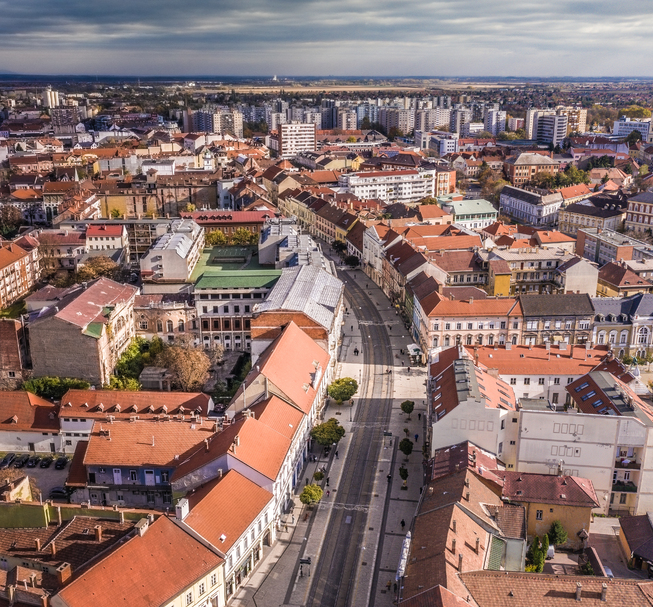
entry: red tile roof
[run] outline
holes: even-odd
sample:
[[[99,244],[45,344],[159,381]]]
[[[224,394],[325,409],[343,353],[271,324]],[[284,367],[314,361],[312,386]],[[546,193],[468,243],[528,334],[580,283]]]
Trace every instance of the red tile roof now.
[[[598,507],[599,503],[591,480],[580,477],[530,473],[502,470],[494,473],[503,479],[502,499],[518,503],[535,503],[592,508]]]
[[[86,237],[121,237],[123,233],[126,229],[125,226],[116,224],[102,225],[96,225],[92,224],[87,227],[86,232]]]
[[[68,607],[114,607],[118,605],[128,605],[132,607],[150,607],[154,605],[166,605],[180,594],[183,590],[219,567],[224,561],[166,517],[161,515],[141,536],[137,534],[59,592],[61,598]]]
[[[30,432],[59,432],[59,425],[56,415],[56,408],[52,403],[29,392],[22,391],[0,391],[0,427],[5,431]]]
[[[273,494],[257,485],[234,470],[229,470],[222,478],[212,481],[189,496],[190,511],[183,522],[223,553],[228,551],[274,499]]]

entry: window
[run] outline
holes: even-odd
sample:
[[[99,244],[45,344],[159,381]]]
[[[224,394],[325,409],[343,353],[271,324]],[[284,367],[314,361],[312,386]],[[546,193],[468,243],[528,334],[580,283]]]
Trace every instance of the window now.
[[[524,385],[530,385],[530,378],[528,377],[524,379]]]
[[[179,320],[178,323],[178,331],[180,332],[184,332],[185,328],[185,324],[183,320]]]
[[[451,324],[449,323],[445,323],[445,330],[450,330],[451,328]]]
[[[235,307],[234,305],[234,313],[240,313],[240,306],[236,305]]]
[[[504,442],[499,442],[498,449],[498,453],[502,453],[503,443]]]
[[[198,594],[201,595],[205,593],[205,585],[203,582],[198,585]]]
[[[223,307],[223,312],[225,313],[229,313],[229,307],[230,306],[226,305],[224,306]]]
[[[135,470],[130,470],[130,481],[136,481],[138,477],[137,476],[137,471]]]
[[[217,583],[217,575],[218,574],[215,573],[211,574],[210,579],[211,586],[215,586]]]
[[[161,474],[161,481],[164,482],[168,482],[169,480],[169,472],[167,471],[162,471]]]
[[[456,323],[456,329],[458,330],[462,330],[462,323]]]
[[[139,324],[139,328],[142,330],[147,330],[148,328],[148,322],[146,321],[140,321]]]
[[[157,323],[157,332],[163,332],[163,324],[161,320],[158,320]]]
[[[543,520],[543,510],[536,510],[536,520]]]
[[[542,377],[538,379],[538,384],[540,385],[544,385],[545,383],[545,378]]]
[[[621,493],[619,501],[620,504],[625,504],[627,499],[627,494],[625,493]]]
[[[516,441],[512,440],[510,441],[510,445],[515,445],[516,443]]]
[[[468,323],[467,325],[467,329],[470,330],[474,329],[473,328],[473,323]]]
[[[518,418],[514,417],[512,419],[512,423],[516,423],[518,422]]]
[[[558,378],[554,378],[554,385],[560,385],[560,378],[556,377]]]
[[[501,420],[501,426],[500,426],[502,430],[505,429],[505,419],[503,420]]]
[[[166,332],[168,333],[172,333],[173,331],[173,324],[172,320],[168,320],[167,322],[166,320]]]
[[[500,329],[505,329],[506,327],[506,322],[504,321],[503,320],[500,324]]]
[[[186,604],[187,606],[192,604],[193,602],[193,595],[192,591],[190,592],[188,592],[186,596]]]
[[[516,379],[515,377],[511,377],[510,380],[510,385],[516,385],[517,381],[516,383]]]

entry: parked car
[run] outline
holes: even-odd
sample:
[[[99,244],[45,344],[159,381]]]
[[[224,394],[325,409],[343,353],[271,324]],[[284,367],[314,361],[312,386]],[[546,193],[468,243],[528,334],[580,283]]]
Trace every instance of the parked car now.
[[[614,575],[612,571],[609,567],[605,567],[604,565],[604,570],[606,574],[607,577],[612,579],[613,577],[614,579]]]
[[[9,468],[16,457],[16,455],[12,453],[7,453],[0,463],[0,469],[5,469]]]
[[[42,459],[42,460],[40,464],[40,468],[48,468],[52,463],[54,459],[52,456],[47,456]]]
[[[38,465],[41,460],[41,456],[36,455],[31,457],[30,457],[27,462],[26,467],[30,468],[34,468]]]
[[[14,464],[13,464],[15,468],[23,468],[29,459],[29,455],[25,454],[19,456],[14,460]]]
[[[59,470],[65,468],[69,460],[65,457],[59,457],[56,461],[55,465],[55,469]]]
[[[70,491],[64,487],[57,486],[52,488],[49,493],[49,499],[69,499]]]
[[[553,545],[549,545],[546,557],[546,560],[550,560],[554,558],[555,556],[555,549]]]

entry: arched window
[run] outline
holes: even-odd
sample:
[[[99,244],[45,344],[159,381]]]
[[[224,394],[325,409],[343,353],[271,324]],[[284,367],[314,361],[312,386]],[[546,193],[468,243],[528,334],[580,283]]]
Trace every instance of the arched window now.
[[[625,344],[627,343],[628,335],[628,331],[622,331],[620,335],[620,338],[619,343],[621,344]]]
[[[616,344],[617,334],[617,332],[615,331],[611,331],[609,335],[609,343],[612,344]]]
[[[472,345],[472,341],[473,339],[472,335],[468,335],[466,338],[466,345]]]
[[[439,338],[437,336],[433,338],[433,346],[434,348],[438,347],[439,342]]]
[[[162,333],[163,331],[163,324],[161,320],[157,320],[157,332]]]
[[[512,345],[517,345],[517,335],[513,335],[512,338]]]
[[[482,345],[483,343],[483,336],[482,334],[477,336],[477,341],[478,345]]]
[[[168,320],[167,322],[166,320],[166,329],[168,333],[172,333],[173,331],[173,324],[172,320]]]
[[[445,347],[449,347],[450,345],[450,338],[447,334],[444,339],[444,345]]]
[[[185,328],[185,324],[183,319],[182,321],[181,318],[178,322],[178,331],[180,332],[184,332]]]
[[[494,335],[490,334],[488,337],[488,345],[493,345],[494,343]]]
[[[598,335],[598,344],[601,345],[605,344],[606,331],[600,331]]]
[[[648,342],[649,336],[649,332],[647,328],[646,327],[642,327],[638,330],[637,337],[637,344],[647,344]]]
[[[456,345],[460,345],[462,341],[461,337],[462,336],[458,335],[456,337]]]

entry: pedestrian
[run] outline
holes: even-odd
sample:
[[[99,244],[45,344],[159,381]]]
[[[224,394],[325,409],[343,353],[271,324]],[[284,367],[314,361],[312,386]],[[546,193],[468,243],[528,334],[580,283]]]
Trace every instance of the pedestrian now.
[[[407,370],[410,374],[411,369],[409,366],[407,369]]]
[[[389,474],[388,473],[387,478],[388,483],[390,483],[392,478],[391,474]]]
[[[290,515],[292,516],[292,524],[295,524],[295,519],[294,514]]]
[[[328,476],[326,479],[326,486],[329,487],[330,478]]]
[[[284,525],[284,532],[287,532],[288,531],[288,527],[286,522]]]
[[[418,420],[421,420],[421,413],[418,413]]]
[[[326,495],[328,498],[330,495],[330,490],[327,490]]]
[[[308,480],[310,479],[306,478],[305,481],[305,485],[309,484],[308,483]]]
[[[300,573],[300,577],[303,577],[303,565],[300,564],[300,568],[299,573]]]
[[[405,527],[405,521],[403,518],[400,523],[402,528],[402,532]]]
[[[336,449],[335,456],[337,460],[338,458],[338,452]]]
[[[418,436],[420,435],[416,434],[415,435],[415,442],[418,442]]]
[[[419,492],[421,496],[423,489],[423,487],[420,487]]]
[[[391,581],[389,580],[388,579],[386,586],[388,591],[389,591],[392,585]]]
[[[393,586],[394,593],[396,594],[397,590],[397,583],[395,582]]]
[[[405,367],[404,362],[404,361],[401,362],[403,368],[404,365]]]

